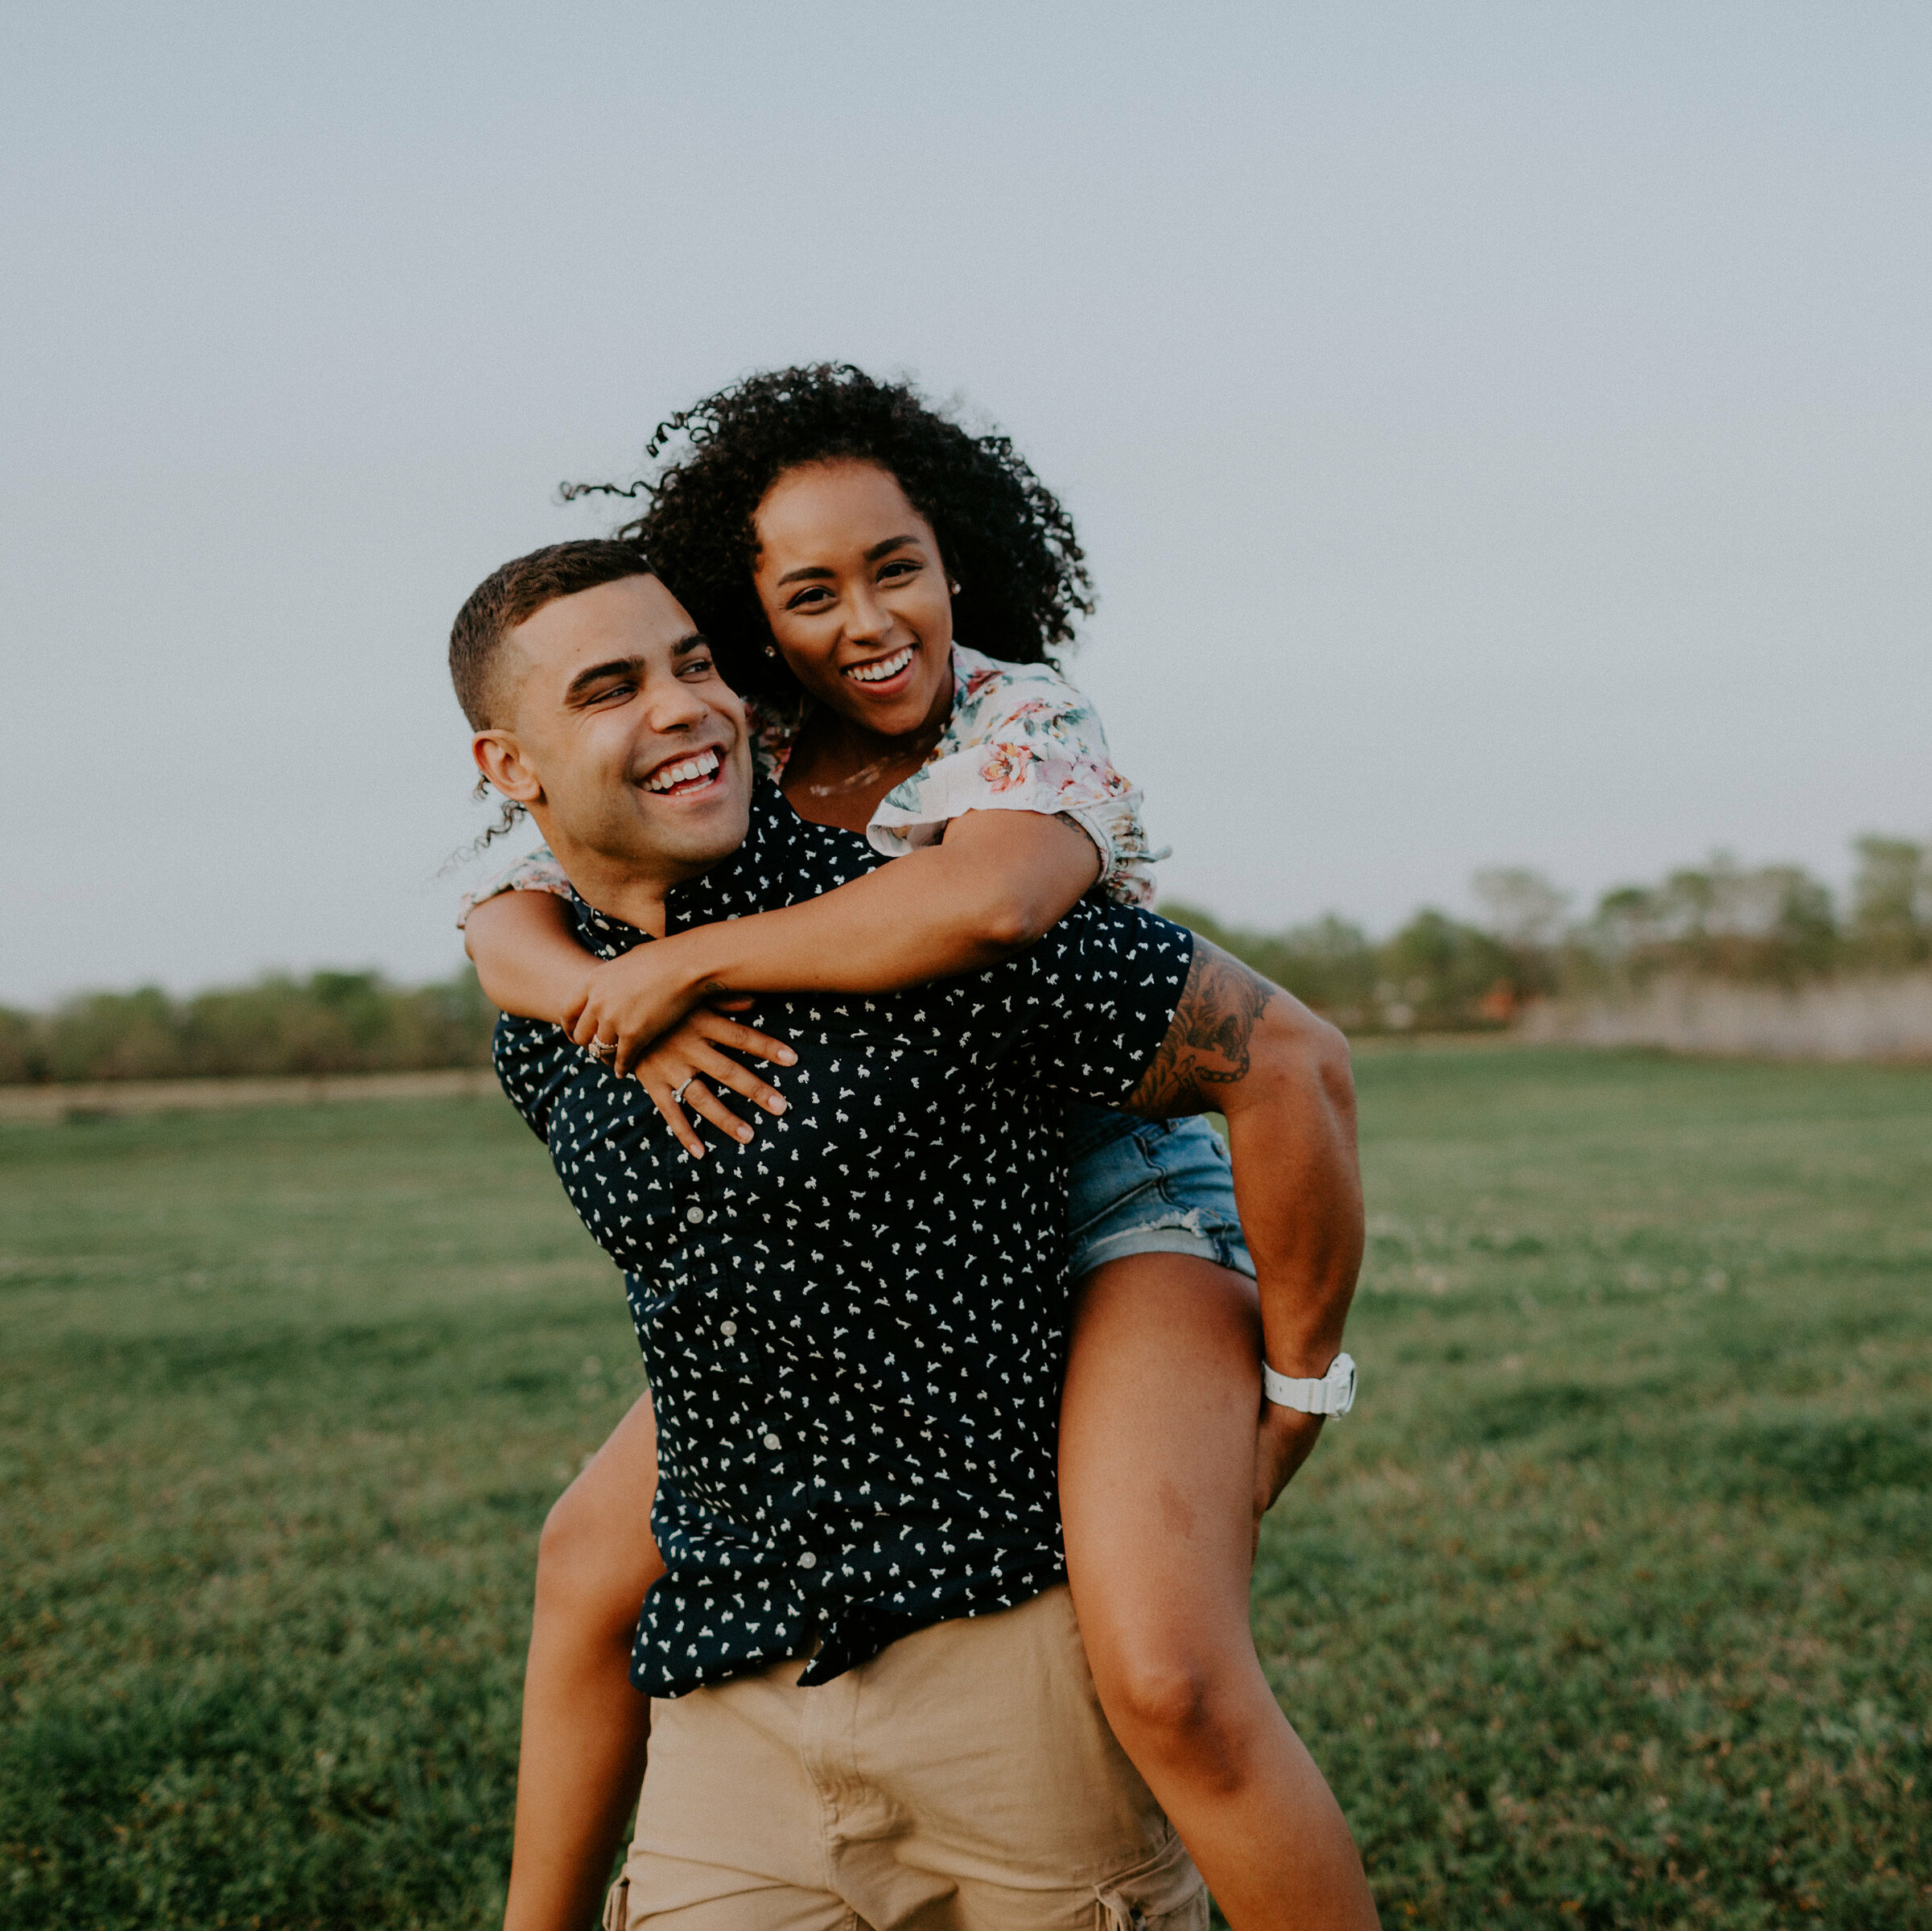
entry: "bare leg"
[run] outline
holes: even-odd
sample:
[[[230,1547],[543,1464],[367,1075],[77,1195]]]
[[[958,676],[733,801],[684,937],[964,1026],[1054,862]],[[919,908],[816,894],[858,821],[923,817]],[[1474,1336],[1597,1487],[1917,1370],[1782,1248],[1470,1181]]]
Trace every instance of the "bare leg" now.
[[[610,1869],[636,1803],[649,1747],[649,1702],[630,1686],[628,1669],[632,1632],[644,1595],[665,1569],[649,1527],[657,1475],[654,1418],[649,1393],[641,1398],[549,1513],[539,1545],[535,1611],[525,1685],[513,1850],[505,1931],[583,1931],[596,1922]]]
[[[1060,1476],[1070,1582],[1100,1700],[1118,1740],[1167,1811],[1234,1931],[1364,1931],[1378,1922],[1353,1840],[1326,1781],[1273,1699],[1254,1651],[1250,1625],[1261,1330],[1254,1286],[1244,1277],[1194,1257],[1159,1254],[1130,1257],[1100,1267],[1081,1284],[1062,1407]]]

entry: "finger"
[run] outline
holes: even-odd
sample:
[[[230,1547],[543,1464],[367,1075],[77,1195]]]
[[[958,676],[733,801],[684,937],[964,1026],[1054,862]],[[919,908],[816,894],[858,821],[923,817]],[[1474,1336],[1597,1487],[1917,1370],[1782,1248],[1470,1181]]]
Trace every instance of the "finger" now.
[[[719,1129],[740,1144],[748,1143],[753,1136],[753,1127],[728,1108],[703,1081],[694,1080],[686,1090],[686,1102]]]
[[[785,1066],[796,1064],[797,1054],[781,1040],[715,1014],[696,1028],[701,1035],[716,1045],[748,1053],[752,1056]]]
[[[596,1019],[587,995],[586,998],[579,1003],[567,1022],[567,1029],[573,1042],[579,1046],[588,1046],[596,1035]]]
[[[788,1103],[784,1096],[746,1067],[702,1044],[694,1047],[690,1057],[708,1081],[742,1095],[771,1114],[778,1115],[787,1110]]]
[[[700,1138],[678,1103],[672,1097],[672,1089],[654,1080],[641,1082],[656,1108],[681,1146],[694,1158],[702,1159],[704,1150]]]
[[[721,1013],[739,1012],[751,1009],[755,1002],[752,996],[741,994],[717,998],[705,1003],[706,1007],[711,1011]]]

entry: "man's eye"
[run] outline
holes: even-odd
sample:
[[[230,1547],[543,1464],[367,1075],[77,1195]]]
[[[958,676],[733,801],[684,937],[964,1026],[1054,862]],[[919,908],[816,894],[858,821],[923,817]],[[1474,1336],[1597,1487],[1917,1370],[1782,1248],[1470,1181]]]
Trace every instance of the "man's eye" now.
[[[635,686],[627,682],[607,686],[595,692],[587,701],[593,705],[601,705],[614,700],[621,701],[634,693]]]
[[[682,667],[683,674],[689,676],[706,676],[715,673],[715,664],[708,658],[701,657],[689,661]]]

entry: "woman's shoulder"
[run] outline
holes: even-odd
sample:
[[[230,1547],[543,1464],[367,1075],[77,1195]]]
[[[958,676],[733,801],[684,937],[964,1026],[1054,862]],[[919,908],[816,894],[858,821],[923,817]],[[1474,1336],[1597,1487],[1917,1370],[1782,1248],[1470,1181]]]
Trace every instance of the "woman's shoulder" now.
[[[956,727],[964,725],[970,735],[1011,719],[1081,722],[1094,718],[1093,702],[1054,666],[1044,662],[1021,663],[995,659],[956,642],[954,647]]]

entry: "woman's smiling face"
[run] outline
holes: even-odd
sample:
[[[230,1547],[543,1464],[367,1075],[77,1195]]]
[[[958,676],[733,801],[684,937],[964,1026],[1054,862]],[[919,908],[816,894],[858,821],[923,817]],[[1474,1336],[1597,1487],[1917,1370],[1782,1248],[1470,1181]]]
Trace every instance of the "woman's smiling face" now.
[[[905,737],[933,727],[947,714],[951,694],[952,599],[935,534],[888,470],[856,458],[812,463],[784,472],[762,500],[754,518],[758,550],[753,578],[777,648],[807,694],[863,729],[886,738]]]

